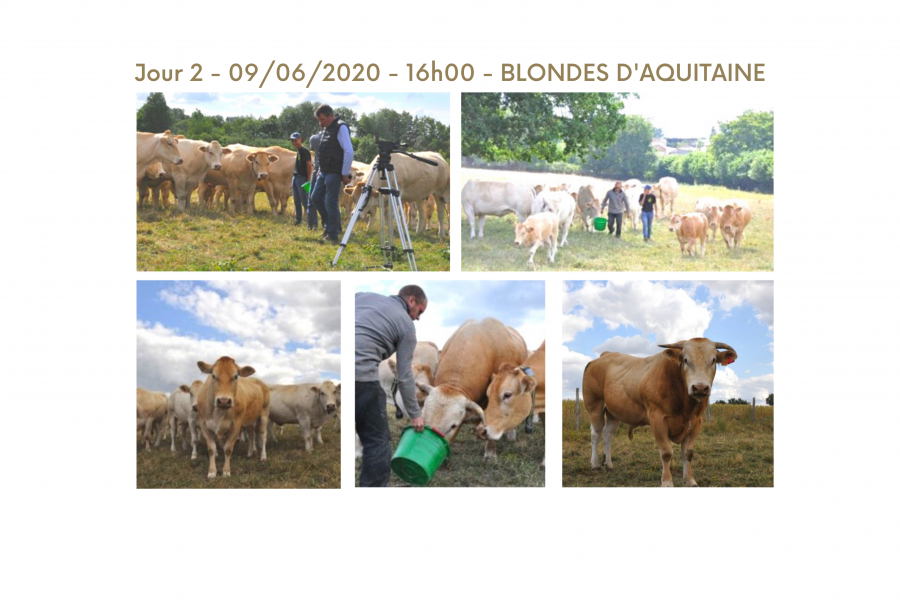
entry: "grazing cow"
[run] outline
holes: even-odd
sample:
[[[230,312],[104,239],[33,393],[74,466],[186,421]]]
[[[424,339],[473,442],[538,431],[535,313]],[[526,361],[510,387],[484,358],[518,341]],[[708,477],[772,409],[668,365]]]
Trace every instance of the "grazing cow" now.
[[[279,157],[264,150],[236,144],[226,147],[232,151],[222,159],[222,173],[227,183],[231,200],[230,214],[234,215],[234,205],[238,204],[238,210],[244,210],[249,215],[254,214],[255,196],[258,183],[268,177],[268,170],[270,165],[279,161]]]
[[[593,220],[600,215],[600,204],[602,195],[595,185],[585,185],[580,188],[577,195],[577,205],[585,228],[594,234]]]
[[[718,227],[718,223],[721,218],[723,202],[712,198],[701,198],[696,202],[695,211],[703,214],[707,217],[708,223],[708,240],[715,241],[716,231]]]
[[[666,206],[668,203],[668,211],[670,215],[674,214],[674,202],[678,195],[678,185],[677,180],[673,177],[662,177],[658,183],[652,185],[651,193],[656,197],[658,201],[656,205],[657,209],[656,218],[660,217],[660,210],[663,216],[666,214]]]
[[[209,171],[217,172],[222,170],[223,157],[233,152],[230,147],[223,148],[218,141],[207,142],[180,138],[178,142],[183,159],[183,163],[170,169],[170,174],[174,183],[174,190],[179,210],[185,211],[190,205],[190,200],[192,192],[197,189]]]
[[[726,204],[723,209],[720,220],[720,226],[723,238],[729,250],[739,252],[740,250],[744,230],[751,220],[752,214],[748,205],[743,200],[733,200]]]
[[[313,451],[313,431],[319,444],[323,444],[321,428],[337,410],[337,388],[331,380],[316,384],[279,385],[270,386],[271,396],[269,415],[269,422],[276,425],[295,423],[299,425],[304,442],[305,452]]]
[[[223,356],[211,365],[201,361],[197,363],[201,372],[209,375],[198,390],[196,400],[200,429],[206,443],[209,457],[208,479],[215,478],[217,474],[216,463],[216,441],[222,441],[225,457],[222,475],[228,478],[231,474],[230,460],[235,445],[244,427],[255,426],[260,442],[261,451],[260,460],[266,461],[266,445],[270,398],[269,388],[260,380],[251,377],[256,371],[250,366],[239,367],[232,357]],[[251,442],[247,456],[252,456],[256,445]]]
[[[566,246],[568,232],[575,214],[576,202],[575,198],[569,193],[561,191],[553,192],[542,192],[535,197],[532,204],[531,216],[544,212],[552,212],[558,216],[561,229],[559,239],[559,246]]]
[[[478,227],[478,237],[484,239],[483,229],[486,216],[503,216],[510,213],[515,213],[520,224],[531,214],[532,204],[535,198],[535,188],[528,184],[505,181],[495,181],[474,179],[466,182],[461,195],[462,208],[469,222],[471,230],[470,240],[476,238],[476,222]]]
[[[705,248],[707,239],[708,223],[706,216],[702,213],[694,212],[683,214],[675,214],[671,220],[669,230],[675,233],[680,245],[682,256],[684,256],[686,247],[689,255],[694,255],[694,250],[695,244],[699,244],[699,254],[702,258],[705,253]]]
[[[197,459],[197,445],[200,439],[199,423],[192,393],[192,388],[195,396],[202,385],[201,381],[197,380],[190,386],[182,385],[171,393],[168,397],[168,414],[170,429],[172,431],[171,452],[176,452],[175,441],[176,433],[180,428],[182,432],[182,447],[186,450],[188,437],[190,437],[191,453],[191,460]]]
[[[485,413],[485,425],[481,429],[485,438],[496,441],[500,440],[504,433],[513,432],[520,423],[536,415],[543,415],[545,411],[545,341],[536,352],[531,353],[522,365],[505,364],[493,375],[487,391],[488,403]],[[526,369],[532,371],[530,376]]]
[[[179,140],[167,129],[164,133],[160,134],[137,132],[136,145],[137,150],[136,167],[136,180],[141,178],[147,169],[155,162],[161,161],[175,165],[181,164],[183,160],[178,148]]]
[[[160,198],[162,195],[162,203],[164,208],[168,205],[169,185],[172,181],[170,176],[161,162],[155,162],[147,169],[142,177],[137,180],[139,207],[142,208],[145,202],[149,197],[152,190],[153,196],[153,201],[155,208],[160,209]]]
[[[487,406],[487,390],[492,376],[504,363],[521,364],[527,357],[527,348],[520,334],[495,319],[487,318],[481,321],[469,320],[463,323],[446,342],[442,350],[434,386],[417,384],[427,395],[424,405],[424,423],[447,436],[448,441],[452,443],[458,434],[463,421],[473,419],[485,422],[483,407]],[[495,443],[490,439],[486,443],[485,457],[496,457]]]
[[[416,234],[424,233],[425,223],[425,212],[424,205],[429,195],[434,195],[437,202],[439,225],[439,239],[443,236],[443,217],[446,203],[450,200],[449,165],[440,154],[433,152],[417,152],[411,154],[437,163],[437,166],[430,165],[401,154],[392,154],[392,163],[403,202],[412,204],[416,207],[417,219]],[[352,208],[357,204],[367,183],[367,178],[355,182],[344,188],[345,193],[350,195]],[[368,167],[370,174],[377,162],[377,157]],[[379,187],[383,184],[376,174],[375,186]]]
[[[559,226],[559,217],[553,212],[543,212],[529,216],[524,223],[516,223],[516,231],[515,244],[519,246],[531,246],[529,256],[528,265],[534,269],[534,254],[541,245],[546,244],[548,248],[548,256],[550,263],[554,262],[557,249],[557,238]]]
[[[164,433],[167,410],[167,398],[165,394],[160,392],[152,392],[142,388],[137,388],[137,429],[143,428],[143,434],[142,438],[145,444],[146,452],[151,450],[150,440],[153,436],[154,428],[156,431],[156,436],[154,447],[158,447]]]
[[[591,466],[595,471],[600,468],[598,444],[602,431],[606,469],[612,469],[611,444],[614,433],[620,422],[633,427],[649,425],[658,445],[662,462],[662,487],[673,487],[670,466],[672,443],[681,443],[684,485],[697,486],[692,469],[693,447],[701,429],[701,417],[708,404],[717,364],[727,365],[737,360],[737,353],[731,346],[703,338],[696,338],[674,344],[659,345],[666,351],[643,358],[608,351],[586,365],[583,377],[584,402],[591,419]]]

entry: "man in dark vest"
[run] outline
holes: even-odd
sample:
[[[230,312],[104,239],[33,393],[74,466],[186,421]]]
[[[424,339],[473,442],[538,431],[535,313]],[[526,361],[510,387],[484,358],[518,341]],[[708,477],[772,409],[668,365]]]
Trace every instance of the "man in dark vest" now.
[[[295,225],[302,225],[303,209],[307,205],[308,199],[306,190],[302,187],[304,183],[311,180],[312,170],[312,164],[310,151],[303,144],[302,135],[298,132],[293,132],[290,137],[291,143],[297,151],[293,172],[292,187],[292,192],[295,208]],[[308,215],[310,226],[312,223],[312,216]]]
[[[317,154],[319,165],[319,173],[312,197],[312,201],[318,210],[326,214],[324,237],[332,243],[340,243],[341,225],[340,212],[338,203],[340,190],[351,182],[350,171],[354,154],[348,125],[337,116],[329,105],[323,104],[318,107],[315,114],[320,124],[324,129]]]

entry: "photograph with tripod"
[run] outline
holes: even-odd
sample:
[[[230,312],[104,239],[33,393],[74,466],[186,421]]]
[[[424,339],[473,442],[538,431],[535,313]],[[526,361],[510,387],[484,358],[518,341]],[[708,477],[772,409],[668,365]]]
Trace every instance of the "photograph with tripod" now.
[[[449,216],[450,94],[386,93],[267,93],[137,93],[137,271],[205,271],[450,270]]]

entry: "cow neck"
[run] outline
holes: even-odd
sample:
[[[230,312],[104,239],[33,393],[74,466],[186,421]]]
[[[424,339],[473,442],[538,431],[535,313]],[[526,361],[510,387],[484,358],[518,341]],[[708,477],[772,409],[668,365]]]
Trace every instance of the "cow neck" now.
[[[686,424],[691,419],[699,415],[703,408],[704,402],[698,402],[686,392],[686,386],[683,373],[681,367],[673,362],[664,355],[662,355],[664,363],[665,376],[664,380],[669,382],[678,381],[677,385],[671,386],[671,392],[673,396],[678,402],[680,410],[674,411],[673,414],[665,414],[669,417],[681,416]]]

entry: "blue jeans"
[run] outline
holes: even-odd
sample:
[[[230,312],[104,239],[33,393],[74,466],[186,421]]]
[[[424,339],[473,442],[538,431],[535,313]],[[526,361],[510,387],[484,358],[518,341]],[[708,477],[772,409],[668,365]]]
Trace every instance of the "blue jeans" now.
[[[317,211],[325,216],[324,227],[326,236],[332,239],[340,238],[341,231],[341,222],[338,202],[342,184],[341,175],[333,173],[320,173],[316,181],[311,200]]]
[[[303,217],[303,210],[308,204],[307,192],[301,187],[306,181],[306,179],[295,175],[292,180],[292,193],[294,201],[295,211],[295,223],[298,224],[302,223]]]
[[[363,455],[359,483],[359,487],[386,487],[390,479],[392,450],[391,437],[386,410],[386,396],[379,381],[372,382],[355,382],[355,413],[356,432],[363,446]]]
[[[651,231],[653,219],[653,211],[649,212],[641,212],[641,216],[643,233],[643,239],[650,239],[651,235]]]

